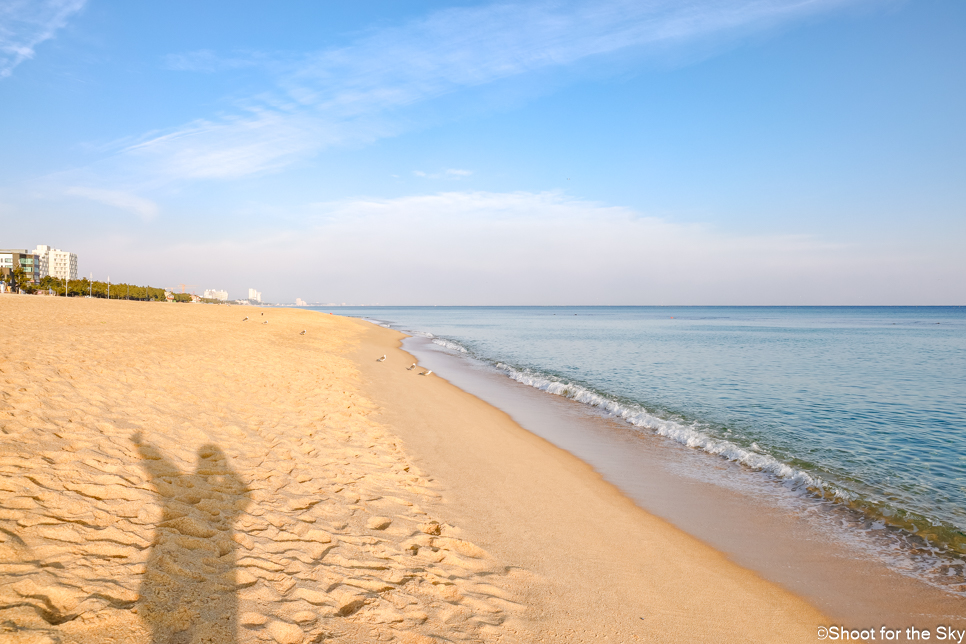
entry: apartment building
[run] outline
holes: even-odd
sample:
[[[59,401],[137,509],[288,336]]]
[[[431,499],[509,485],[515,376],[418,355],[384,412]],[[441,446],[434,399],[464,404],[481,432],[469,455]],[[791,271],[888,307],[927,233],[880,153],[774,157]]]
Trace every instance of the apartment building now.
[[[262,294],[255,289],[249,288],[249,295],[248,299],[253,302],[262,303]]]
[[[77,280],[77,254],[53,248],[46,245],[38,245],[33,253],[40,257],[40,263],[42,272],[41,277],[49,275],[56,278],[61,279]]]
[[[205,289],[203,297],[206,299],[213,299],[223,301],[228,301],[228,294],[226,290]]]
[[[24,249],[0,249],[0,279],[7,281],[12,272],[19,268],[23,268],[27,279],[33,284],[37,284],[43,276],[41,273],[41,260],[39,256]]]

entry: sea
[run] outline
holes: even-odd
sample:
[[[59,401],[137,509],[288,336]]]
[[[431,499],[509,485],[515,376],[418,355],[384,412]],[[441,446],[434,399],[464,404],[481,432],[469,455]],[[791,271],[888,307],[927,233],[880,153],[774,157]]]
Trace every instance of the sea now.
[[[851,518],[837,522],[838,528],[879,534],[884,555],[900,568],[950,593],[966,596],[966,307],[342,307],[308,307],[365,319],[428,340],[449,353],[550,396],[563,397],[650,435],[731,463],[782,488],[804,506],[833,507]]]

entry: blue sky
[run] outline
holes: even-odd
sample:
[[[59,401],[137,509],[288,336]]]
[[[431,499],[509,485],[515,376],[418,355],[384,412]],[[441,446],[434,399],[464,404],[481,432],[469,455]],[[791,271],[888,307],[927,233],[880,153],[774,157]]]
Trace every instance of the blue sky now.
[[[0,0],[0,246],[23,247],[46,243],[78,252],[81,273],[164,286],[182,282],[242,295],[255,286],[270,300],[399,304],[966,304],[966,5],[957,0],[912,2],[857,0],[584,1],[515,3],[443,2],[111,2],[96,0]]]

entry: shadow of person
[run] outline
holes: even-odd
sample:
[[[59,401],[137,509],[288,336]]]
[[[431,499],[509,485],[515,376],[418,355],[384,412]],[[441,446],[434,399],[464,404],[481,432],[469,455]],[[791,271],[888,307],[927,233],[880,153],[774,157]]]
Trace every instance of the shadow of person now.
[[[224,453],[215,445],[205,445],[199,449],[196,469],[193,474],[184,474],[138,433],[133,438],[162,509],[162,517],[156,528],[138,598],[138,613],[152,632],[152,644],[235,644],[237,639],[236,544],[232,538],[234,522],[250,503],[248,487],[230,466]]]

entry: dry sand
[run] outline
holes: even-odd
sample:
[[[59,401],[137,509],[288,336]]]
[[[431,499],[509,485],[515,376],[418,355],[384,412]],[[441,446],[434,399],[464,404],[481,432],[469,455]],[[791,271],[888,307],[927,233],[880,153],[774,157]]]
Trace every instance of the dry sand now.
[[[776,642],[815,641],[815,628],[828,620],[800,599],[748,572],[672,526],[640,510],[580,461],[523,430],[503,413],[437,378],[405,370],[413,360],[397,347],[401,335],[366,323],[307,311],[14,296],[1,296],[0,337],[0,642],[140,642],[158,644],[257,642],[626,642],[639,641]]]

